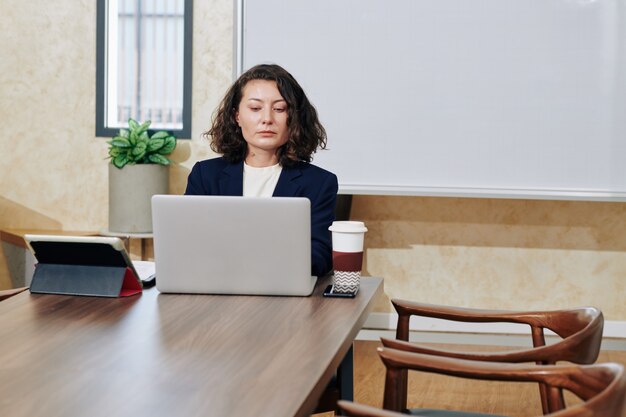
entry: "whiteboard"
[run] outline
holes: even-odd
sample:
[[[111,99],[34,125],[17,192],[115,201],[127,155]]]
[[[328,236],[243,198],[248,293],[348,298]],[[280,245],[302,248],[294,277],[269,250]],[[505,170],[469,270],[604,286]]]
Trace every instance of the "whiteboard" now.
[[[342,194],[385,194],[605,200],[626,202],[626,0],[237,0],[236,67],[239,73],[259,63],[279,63],[296,77],[315,106],[328,134],[328,150],[316,152],[314,163],[337,174]]]

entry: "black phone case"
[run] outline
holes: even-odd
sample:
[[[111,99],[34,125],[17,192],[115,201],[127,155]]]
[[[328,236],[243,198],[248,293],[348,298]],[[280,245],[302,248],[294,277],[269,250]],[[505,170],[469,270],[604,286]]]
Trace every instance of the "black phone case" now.
[[[356,292],[352,293],[333,293],[332,290],[332,285],[328,285],[325,289],[323,293],[324,298],[325,297],[342,298],[354,298],[358,292],[358,289]]]

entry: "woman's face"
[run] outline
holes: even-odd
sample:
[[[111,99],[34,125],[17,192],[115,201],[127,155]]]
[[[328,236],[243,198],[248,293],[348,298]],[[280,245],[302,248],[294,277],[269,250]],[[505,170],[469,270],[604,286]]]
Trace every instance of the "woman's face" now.
[[[281,95],[274,81],[260,80],[251,80],[244,86],[243,95],[236,113],[236,120],[242,131],[243,136],[248,145],[248,156],[255,154],[276,155],[279,148],[288,141],[288,128],[287,124],[288,114],[287,109],[288,105]]]

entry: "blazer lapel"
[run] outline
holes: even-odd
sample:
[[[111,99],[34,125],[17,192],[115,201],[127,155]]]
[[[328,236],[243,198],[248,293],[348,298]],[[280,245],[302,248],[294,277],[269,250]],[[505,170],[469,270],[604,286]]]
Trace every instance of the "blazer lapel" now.
[[[231,164],[226,166],[220,174],[219,183],[220,190],[220,195],[241,196],[243,195],[243,162]]]
[[[282,171],[275,189],[273,195],[275,197],[293,197],[298,195],[298,190],[301,188],[296,179],[303,175],[299,167],[287,168],[283,167]]]

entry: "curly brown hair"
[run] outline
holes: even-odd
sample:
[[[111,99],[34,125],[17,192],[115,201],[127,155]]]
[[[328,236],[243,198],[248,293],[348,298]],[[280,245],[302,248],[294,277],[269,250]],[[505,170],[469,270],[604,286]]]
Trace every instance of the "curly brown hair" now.
[[[326,132],[319,120],[316,110],[309,100],[301,87],[292,75],[279,65],[271,64],[263,64],[252,67],[241,75],[230,88],[223,99],[213,119],[212,127],[202,135],[210,141],[212,151],[222,154],[230,162],[241,162],[247,155],[247,144],[236,120],[236,113],[243,96],[243,91],[247,83],[253,80],[261,80],[274,81],[282,97],[287,103],[287,111],[288,141],[278,149],[279,162],[283,166],[292,166],[299,161],[311,162],[313,153],[320,149],[325,149],[327,140]]]

